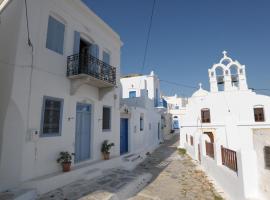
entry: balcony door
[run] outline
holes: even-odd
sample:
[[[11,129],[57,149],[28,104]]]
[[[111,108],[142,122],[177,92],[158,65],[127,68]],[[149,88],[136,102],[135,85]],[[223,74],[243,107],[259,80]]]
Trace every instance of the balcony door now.
[[[99,69],[97,60],[98,59],[99,59],[99,48],[97,44],[94,44],[82,38],[80,33],[76,31],[74,33],[74,43],[73,52],[76,56],[79,55],[79,72],[82,73],[94,75],[98,75],[99,73]],[[93,57],[97,58],[97,59],[91,59],[89,55],[93,56]]]
[[[91,51],[91,47],[92,45],[86,41],[82,39],[80,39],[80,46],[79,51],[80,59],[79,63],[80,61],[80,73],[83,73],[88,74],[89,70],[88,68],[89,64],[89,56]]]

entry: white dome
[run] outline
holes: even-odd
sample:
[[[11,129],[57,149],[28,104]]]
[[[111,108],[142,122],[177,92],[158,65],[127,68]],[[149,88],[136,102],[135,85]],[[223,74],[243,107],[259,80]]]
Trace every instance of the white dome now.
[[[200,88],[195,92],[193,93],[192,97],[201,97],[206,96],[210,93],[209,92],[203,89],[202,90],[202,86],[203,85],[199,84]]]

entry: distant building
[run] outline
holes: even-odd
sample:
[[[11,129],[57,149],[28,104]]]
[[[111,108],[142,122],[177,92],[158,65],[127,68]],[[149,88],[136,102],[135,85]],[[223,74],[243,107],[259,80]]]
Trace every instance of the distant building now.
[[[171,124],[170,126],[172,130],[177,131],[180,129],[181,123],[182,120],[185,114],[186,110],[186,105],[188,101],[188,99],[186,98],[179,97],[176,95],[172,96],[164,96],[164,98],[167,102],[167,108],[169,115],[170,113],[172,118],[171,120]]]
[[[157,76],[152,72],[148,75],[129,75],[121,78],[120,80],[122,89],[121,110],[121,152],[123,154],[127,153],[129,154],[140,155],[140,154],[144,155],[144,151],[145,152],[151,151],[156,148],[163,139],[162,131],[162,127],[161,120],[162,112],[166,110],[160,103],[160,93],[159,81]]]
[[[186,113],[181,124],[180,147],[186,148],[188,153],[193,159],[198,160],[203,167],[211,177],[215,179],[231,199],[237,200],[242,199],[270,199],[270,119],[269,115],[270,111],[270,97],[257,94],[249,89],[247,84],[245,66],[227,56],[225,51],[223,57],[219,63],[215,64],[209,69],[210,91],[204,90],[200,84],[199,90],[195,92],[189,100],[186,109]]]
[[[101,169],[113,166],[111,161],[107,161],[106,165],[102,164],[101,144],[105,139],[115,143],[115,147],[112,148],[111,156],[118,158],[120,154],[120,117],[119,106],[120,64],[120,51],[122,44],[119,36],[81,1],[63,0],[38,1],[34,0],[21,1],[0,1],[1,8],[0,67],[0,89],[1,93],[0,116],[0,192],[11,188],[18,187],[36,188],[39,194],[56,188],[80,178],[98,175]],[[55,161],[61,151],[75,152],[75,161],[73,165],[73,170],[69,173],[61,173],[61,166]],[[5,4],[2,10],[1,2]]]

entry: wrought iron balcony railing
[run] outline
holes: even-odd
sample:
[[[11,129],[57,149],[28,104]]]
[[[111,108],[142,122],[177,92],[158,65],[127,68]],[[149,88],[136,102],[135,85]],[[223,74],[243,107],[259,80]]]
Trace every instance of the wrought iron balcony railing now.
[[[71,77],[83,74],[85,74],[105,82],[109,83],[113,85],[116,85],[116,68],[111,66],[95,57],[90,55],[80,54],[73,54],[75,55],[68,56],[67,59],[67,77]]]

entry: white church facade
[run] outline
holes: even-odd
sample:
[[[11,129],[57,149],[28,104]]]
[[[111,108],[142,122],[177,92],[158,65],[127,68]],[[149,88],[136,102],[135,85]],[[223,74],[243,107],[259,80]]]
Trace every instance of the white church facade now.
[[[227,52],[223,52],[224,56],[219,63],[215,64],[209,69],[210,91],[203,90],[201,84],[199,90],[195,92],[189,100],[186,109],[186,113],[181,124],[180,147],[186,149],[188,154],[194,159],[198,161],[204,169],[224,190],[230,198],[236,200],[252,198],[257,199],[270,199],[270,101],[270,97],[258,94],[249,89],[247,83],[245,66],[227,56]]]

